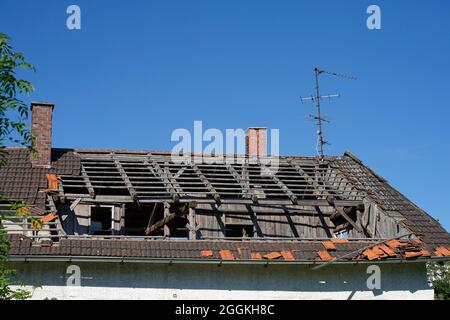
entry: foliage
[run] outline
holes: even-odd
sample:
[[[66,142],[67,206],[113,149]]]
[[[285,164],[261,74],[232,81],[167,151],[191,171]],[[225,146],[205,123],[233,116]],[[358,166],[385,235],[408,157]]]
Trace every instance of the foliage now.
[[[25,146],[34,146],[34,139],[32,138],[31,131],[26,124],[25,120],[28,118],[28,106],[16,96],[31,93],[34,89],[33,85],[28,81],[17,77],[17,71],[23,69],[34,70],[33,66],[25,60],[23,54],[14,51],[9,43],[9,37],[0,32],[0,165],[4,164],[6,155],[4,142],[9,141]],[[33,147],[29,149],[33,152]]]
[[[428,275],[434,289],[435,293],[435,298],[439,300],[450,300],[450,262],[432,262],[434,263],[429,263],[427,267],[428,271]]]
[[[28,108],[26,104],[18,98],[18,95],[31,93],[34,89],[32,84],[26,80],[18,78],[17,71],[23,69],[34,70],[33,66],[27,62],[22,54],[14,51],[9,43],[9,37],[0,32],[0,166],[5,164],[6,159],[5,142],[9,141],[24,146],[29,146],[30,151],[34,153],[34,140],[28,127],[25,122],[28,117]],[[6,264],[8,258],[10,246],[10,242],[6,240],[6,233],[1,224],[1,214],[0,216],[0,300],[5,299],[27,299],[32,295],[29,291],[21,289],[13,290],[10,286],[16,274],[15,270],[10,269]],[[23,205],[16,205],[11,208],[14,213],[22,216],[29,211]],[[0,193],[0,200],[5,200],[1,195]]]
[[[31,297],[32,294],[28,291],[23,289],[18,289],[14,290],[10,287],[12,280],[16,275],[16,271],[7,267],[6,263],[8,260],[8,255],[11,243],[5,238],[6,232],[1,226],[2,218],[0,214],[0,300],[10,300],[12,299],[23,300]],[[13,212],[17,214],[26,206],[15,204],[18,209],[13,209],[13,206],[11,206]],[[2,196],[0,194],[0,200],[4,200]]]

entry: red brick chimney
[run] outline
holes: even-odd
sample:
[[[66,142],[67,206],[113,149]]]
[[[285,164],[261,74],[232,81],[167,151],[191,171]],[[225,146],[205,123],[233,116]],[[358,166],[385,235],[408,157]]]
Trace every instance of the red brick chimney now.
[[[267,129],[262,127],[249,127],[246,132],[246,156],[252,156],[267,157]]]
[[[52,133],[52,117],[54,106],[54,104],[46,102],[31,102],[32,120],[32,126],[31,130],[35,140],[35,149],[37,154],[31,156],[32,167],[39,167],[50,168],[51,164]]]

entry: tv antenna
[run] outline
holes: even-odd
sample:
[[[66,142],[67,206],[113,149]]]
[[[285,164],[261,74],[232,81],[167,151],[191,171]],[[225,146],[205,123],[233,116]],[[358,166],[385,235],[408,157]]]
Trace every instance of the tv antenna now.
[[[317,136],[317,145],[316,149],[320,160],[323,161],[324,157],[324,145],[329,144],[324,138],[323,131],[323,123],[325,122],[329,123],[330,121],[324,118],[321,113],[321,106],[320,102],[324,99],[330,99],[340,97],[339,93],[336,94],[320,95],[319,84],[319,76],[322,74],[326,74],[349,79],[354,80],[358,79],[356,77],[349,75],[330,71],[322,70],[317,67],[314,69],[315,77],[315,95],[311,95],[310,97],[300,97],[302,103],[304,101],[308,101],[315,102],[317,111],[317,115],[309,115],[314,120],[316,120]]]

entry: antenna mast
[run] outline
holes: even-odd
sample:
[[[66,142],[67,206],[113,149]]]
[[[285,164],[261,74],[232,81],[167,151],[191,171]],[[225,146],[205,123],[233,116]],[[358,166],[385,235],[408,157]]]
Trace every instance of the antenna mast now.
[[[314,69],[315,77],[315,96],[300,98],[302,102],[307,101],[315,102],[317,112],[316,116],[310,115],[312,119],[316,120],[317,137],[317,152],[320,160],[323,161],[324,157],[324,145],[329,144],[324,138],[323,131],[323,122],[330,122],[323,117],[322,118],[321,110],[321,106],[320,101],[323,99],[329,99],[337,97],[340,97],[340,94],[320,95],[319,82],[319,77],[322,73],[354,80],[358,78],[348,75],[334,72],[330,71],[322,70],[317,67]]]

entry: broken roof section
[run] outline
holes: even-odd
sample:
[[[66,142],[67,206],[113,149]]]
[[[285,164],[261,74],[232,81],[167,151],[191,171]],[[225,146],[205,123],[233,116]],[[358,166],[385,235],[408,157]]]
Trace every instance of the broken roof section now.
[[[261,176],[261,163],[250,164],[248,158],[237,156],[229,156],[238,160],[217,164],[181,164],[173,162],[168,152],[142,151],[52,149],[52,165],[50,169],[32,167],[27,149],[21,148],[10,148],[6,166],[0,169],[0,190],[10,199],[22,201],[39,208],[46,214],[49,209],[46,197],[49,193],[62,200],[74,201],[80,199],[101,202],[109,201],[122,203],[187,202],[210,203],[216,205],[222,205],[226,203],[260,205],[268,204],[280,206],[288,205],[354,207],[369,201],[375,204],[388,215],[393,217],[416,237],[420,238],[430,246],[429,250],[434,251],[438,247],[448,248],[450,244],[450,236],[440,224],[397,191],[354,156],[348,153],[340,157],[327,157],[325,163],[320,163],[315,157],[279,157],[280,170],[273,176]],[[263,257],[256,252],[250,252],[249,256]],[[342,217],[346,216],[345,210],[339,210]],[[327,250],[333,246],[326,248],[321,244],[320,250]]]
[[[249,157],[228,156],[218,163],[212,163],[212,156],[198,163],[198,156],[193,155],[188,163],[174,162],[170,153],[109,151],[88,151],[78,150],[71,153],[79,157],[80,170],[75,174],[57,172],[62,184],[64,196],[68,198],[93,198],[105,200],[111,197],[125,201],[137,201],[144,203],[167,201],[196,201],[200,203],[248,203],[321,205],[327,205],[330,197],[335,201],[352,204],[361,203],[366,194],[354,188],[339,171],[334,169],[329,162],[321,163],[314,157],[279,157],[279,169],[274,175],[262,175],[263,166],[261,159],[257,158],[253,164]],[[63,166],[61,162],[57,166]]]

